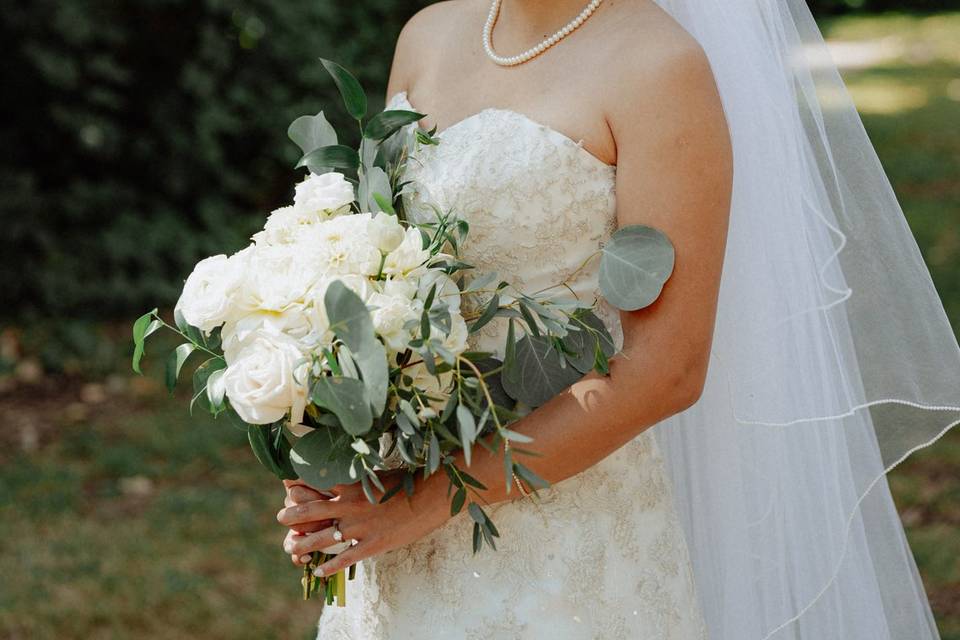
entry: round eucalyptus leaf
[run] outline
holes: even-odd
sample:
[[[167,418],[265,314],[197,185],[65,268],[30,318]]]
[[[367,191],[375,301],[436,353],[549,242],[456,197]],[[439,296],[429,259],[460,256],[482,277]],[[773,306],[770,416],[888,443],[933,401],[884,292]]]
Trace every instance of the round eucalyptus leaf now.
[[[636,310],[651,305],[660,294],[664,284],[673,272],[675,255],[672,243],[660,230],[644,225],[630,225],[617,230],[603,248],[600,267],[599,283],[602,294],[610,304],[621,310]]]
[[[388,384],[388,370],[386,353],[382,344],[376,337],[369,311],[360,297],[338,280],[330,284],[324,296],[324,304],[330,323],[331,330],[346,344],[359,368],[367,393],[367,398],[378,415],[385,407]]]
[[[350,467],[356,453],[350,445],[354,438],[342,430],[337,430],[326,427],[321,427],[312,431],[300,439],[290,451],[290,460],[299,478],[314,488],[324,490],[330,489],[336,485],[353,483],[356,479],[350,477]]]
[[[388,203],[393,200],[393,196],[389,178],[384,170],[375,166],[362,173],[358,189],[358,201],[362,211],[374,213],[384,210],[373,195],[378,194]]]
[[[288,129],[288,136],[294,143],[298,145],[304,154],[308,154],[318,148],[338,144],[338,138],[335,130],[325,117],[323,111],[313,116],[306,115],[295,119]]]
[[[337,416],[344,430],[353,435],[362,435],[368,432],[372,426],[373,420],[370,404],[367,398],[366,388],[363,382],[353,378],[330,376],[323,376],[318,379],[311,390],[311,400],[318,405],[326,409]]]
[[[505,362],[501,381],[505,390],[512,398],[531,407],[537,407],[547,402],[561,391],[582,377],[581,372],[568,364],[564,366],[558,353],[549,339],[528,334],[516,343],[514,353]]]

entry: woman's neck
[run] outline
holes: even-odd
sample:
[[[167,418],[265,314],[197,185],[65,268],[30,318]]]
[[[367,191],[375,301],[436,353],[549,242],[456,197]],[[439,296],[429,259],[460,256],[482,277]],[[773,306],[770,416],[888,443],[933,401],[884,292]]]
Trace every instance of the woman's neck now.
[[[512,43],[514,38],[520,40],[541,39],[547,37],[565,25],[579,13],[587,3],[587,0],[503,0],[501,7],[496,30],[500,34],[504,34]]]

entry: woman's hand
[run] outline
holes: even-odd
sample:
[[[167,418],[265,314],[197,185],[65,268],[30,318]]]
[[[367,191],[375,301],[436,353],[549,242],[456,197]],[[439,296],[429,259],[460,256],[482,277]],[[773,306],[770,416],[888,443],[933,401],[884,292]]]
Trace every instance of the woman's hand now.
[[[329,491],[336,495],[332,498],[326,497],[301,481],[284,481],[287,491],[284,508],[277,515],[278,521],[291,529],[284,540],[284,549],[298,566],[309,562],[311,553],[335,545],[333,521],[336,521],[345,541],[355,539],[358,543],[333,557],[316,569],[317,575],[331,575],[364,559],[415,542],[449,520],[449,507],[442,484],[445,479],[438,474],[424,480],[418,478],[413,496],[407,496],[402,490],[383,504],[369,502],[359,483],[336,486]],[[400,481],[400,472],[381,472],[380,478],[387,489]],[[382,494],[374,488],[375,497],[379,500]]]

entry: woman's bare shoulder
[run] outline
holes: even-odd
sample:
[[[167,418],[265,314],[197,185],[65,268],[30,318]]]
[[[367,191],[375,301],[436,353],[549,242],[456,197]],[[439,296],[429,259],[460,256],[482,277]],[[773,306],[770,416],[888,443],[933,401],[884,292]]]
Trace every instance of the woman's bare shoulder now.
[[[413,15],[406,23],[401,31],[397,41],[387,91],[388,97],[400,91],[409,89],[413,80],[437,60],[440,52],[446,49],[448,42],[456,42],[465,35],[460,33],[462,24],[474,24],[469,20],[474,14],[485,12],[486,3],[479,0],[443,0],[425,7]]]

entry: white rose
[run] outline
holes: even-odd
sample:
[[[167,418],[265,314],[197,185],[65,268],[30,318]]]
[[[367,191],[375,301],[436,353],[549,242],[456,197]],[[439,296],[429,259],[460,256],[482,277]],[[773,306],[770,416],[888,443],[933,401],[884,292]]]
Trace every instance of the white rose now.
[[[294,206],[286,206],[274,210],[268,218],[262,231],[256,233],[251,239],[258,244],[286,244],[294,242],[300,237],[303,231],[313,225],[323,222],[329,217],[321,211],[298,208]]]
[[[382,254],[370,241],[367,231],[370,215],[365,213],[338,217],[313,226],[301,233],[294,246],[301,252],[309,254],[318,262],[322,271],[329,274],[360,274],[374,277],[378,272]]]
[[[324,273],[323,264],[316,252],[305,251],[295,243],[290,245],[255,245],[246,268],[246,274],[241,289],[238,293],[238,306],[248,312],[261,310],[266,311],[282,312],[291,307],[304,304],[307,300],[312,287]]]
[[[422,237],[418,229],[412,227],[405,230],[405,236],[402,243],[385,257],[383,273],[396,276],[409,276],[416,275],[425,270],[424,264],[430,257],[429,251],[422,247]]]
[[[351,183],[347,181],[343,174],[336,172],[330,172],[322,174],[310,174],[295,187],[294,208],[302,215],[315,215],[323,219],[334,217],[348,212],[350,206],[355,200],[354,188]]]
[[[224,354],[228,362],[233,361],[250,337],[263,333],[277,335],[284,334],[306,345],[316,344],[328,328],[328,325],[316,326],[317,317],[307,305],[295,305],[281,312],[255,311],[225,325],[222,334],[222,342]]]
[[[245,257],[242,253],[229,257],[222,255],[213,256],[200,261],[187,279],[176,307],[188,323],[204,332],[208,333],[228,319],[234,310],[234,297],[243,280]]]
[[[261,332],[248,338],[233,360],[228,362],[222,381],[227,397],[241,419],[250,424],[269,424],[279,421],[290,411],[292,424],[301,424],[307,400],[306,382],[308,365],[296,341],[284,335]]]
[[[404,325],[407,321],[416,317],[415,313],[408,299],[403,297],[397,297],[376,293],[370,297],[369,304],[374,307],[371,316],[375,331],[383,340],[389,349],[395,352],[399,352],[405,349],[411,337],[410,331],[404,329]]]
[[[386,254],[398,248],[405,238],[405,231],[395,215],[381,212],[370,219],[367,225],[367,232],[370,243],[378,248],[381,252]]]

